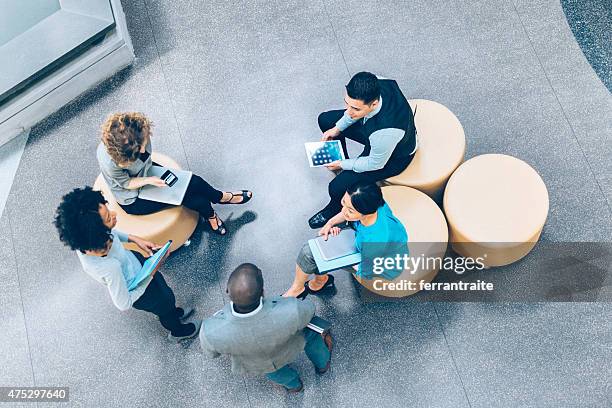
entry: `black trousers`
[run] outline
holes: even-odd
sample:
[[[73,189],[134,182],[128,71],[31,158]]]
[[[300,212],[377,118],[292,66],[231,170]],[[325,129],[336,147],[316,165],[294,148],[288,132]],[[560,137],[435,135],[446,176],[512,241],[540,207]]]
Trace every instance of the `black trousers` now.
[[[162,326],[169,331],[174,336],[182,336],[187,335],[193,332],[195,327],[193,323],[184,324],[179,320],[183,314],[184,310],[175,306],[176,301],[175,296],[172,290],[167,284],[161,272],[157,271],[143,294],[132,306],[136,309],[146,311],[155,314],[159,319]],[[139,252],[132,251],[142,264],[145,260]]]
[[[213,216],[214,212],[211,204],[220,202],[224,193],[216,189],[198,175],[193,174],[183,199],[182,205],[198,212],[202,217],[209,218]],[[141,215],[150,214],[161,210],[171,206],[170,204],[153,201],[138,198],[131,204],[121,206],[125,212],[133,215]],[[156,162],[153,165],[159,166]]]
[[[385,166],[380,170],[361,172],[361,173],[350,170],[344,170],[340,173],[329,183],[328,190],[330,198],[330,202],[323,210],[324,215],[329,218],[341,211],[341,200],[347,189],[355,183],[360,181],[377,182],[401,173],[411,162],[414,155],[410,155],[408,158],[400,160],[389,160]],[[359,120],[343,131],[336,139],[340,140],[346,158],[349,157],[346,145],[346,138],[353,140],[365,146],[359,157],[368,156],[371,148],[369,139],[361,130],[363,121]],[[336,123],[344,114],[344,110],[332,110],[320,114],[318,118],[318,123],[322,133],[334,127]]]

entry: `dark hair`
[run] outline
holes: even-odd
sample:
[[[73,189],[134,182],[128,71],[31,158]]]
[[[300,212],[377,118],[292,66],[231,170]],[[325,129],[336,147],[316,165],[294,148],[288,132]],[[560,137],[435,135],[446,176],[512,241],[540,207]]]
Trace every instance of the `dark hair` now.
[[[350,98],[355,99],[362,100],[365,104],[369,104],[376,100],[380,97],[380,89],[378,79],[374,74],[367,72],[359,72],[353,76],[346,86],[347,93]]]
[[[254,306],[258,304],[260,299],[263,294],[263,278],[261,270],[255,265],[251,263],[243,263],[236,268],[230,275],[227,286],[230,297],[235,304],[243,307]]]
[[[347,191],[351,199],[351,202],[356,211],[362,214],[372,214],[377,211],[377,209],[385,204],[382,194],[381,188],[374,182],[368,182],[360,181],[350,186]]]
[[[78,188],[67,194],[63,197],[61,202],[56,211],[54,223],[58,231],[60,240],[66,245],[75,250],[85,251],[90,250],[99,250],[105,248],[106,244],[111,237],[110,229],[104,224],[99,212],[99,205],[107,203],[103,196],[99,191],[95,191],[90,187],[87,186],[83,188]]]

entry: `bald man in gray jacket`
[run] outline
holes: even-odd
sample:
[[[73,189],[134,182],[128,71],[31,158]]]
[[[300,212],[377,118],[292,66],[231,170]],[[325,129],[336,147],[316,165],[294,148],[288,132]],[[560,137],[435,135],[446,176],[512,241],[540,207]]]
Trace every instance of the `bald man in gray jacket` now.
[[[266,374],[268,379],[283,386],[290,392],[300,392],[304,388],[298,372],[288,366],[303,350],[314,365],[317,373],[322,374],[328,371],[330,364],[332,341],[328,334],[324,339],[320,334],[305,328],[314,315],[315,307],[313,303],[307,300],[301,301],[292,297],[276,297],[268,299],[263,297],[263,279],[261,271],[254,264],[242,264],[232,272],[228,281],[227,289],[231,302],[204,322],[200,334],[201,345],[205,353],[212,357],[218,357],[223,354],[231,355],[232,371],[239,374]]]

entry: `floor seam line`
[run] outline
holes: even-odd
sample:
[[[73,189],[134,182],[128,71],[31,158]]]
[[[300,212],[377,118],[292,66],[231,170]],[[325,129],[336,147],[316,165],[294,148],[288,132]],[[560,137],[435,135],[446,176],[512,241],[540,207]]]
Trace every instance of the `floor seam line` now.
[[[603,197],[607,205],[609,213],[612,215],[612,206],[609,201],[607,195],[604,191],[579,140],[566,112],[558,97],[557,93],[551,82],[547,72],[532,41],[513,0],[508,0],[512,5],[516,15],[520,23],[524,33],[546,79],[564,118],[570,128],[570,130],[579,147],[582,154],[595,182]]]
[[[26,334],[26,343],[28,351],[28,355],[30,363],[31,372],[32,376],[33,386],[36,387],[36,379],[33,365],[33,361],[30,344],[28,326],[25,313],[25,306],[22,293],[20,275],[16,249],[14,241],[14,234],[10,214],[10,208],[5,208],[9,229],[11,242],[11,246],[13,251],[13,256],[15,263],[16,274],[19,292],[20,299],[22,308],[22,314],[24,321],[24,326]]]
[[[160,67],[163,78],[164,85],[171,105],[170,108],[178,131],[178,135],[181,145],[186,162],[188,170],[192,170],[189,161],[184,144],[182,133],[176,114],[175,104],[170,92],[169,84],[166,73],[164,67],[163,61],[159,49],[156,37],[154,33],[153,26],[150,15],[148,5],[146,0],[142,0],[145,8],[153,42],[155,46],[155,50]]]
[[[349,78],[351,77],[351,74],[343,52],[335,29],[332,21],[330,17],[328,9],[325,1],[322,2],[325,12],[325,13],[333,33],[337,46],[339,50]]]
[[[441,331],[446,345],[449,352],[450,357],[460,382],[462,388],[464,392],[465,397],[469,407],[472,408],[472,405],[468,395],[467,390],[463,381],[453,354],[441,321],[438,312],[436,308],[435,303],[432,303],[433,308]]]
[[[244,386],[247,399],[248,405],[250,407],[254,406],[253,405],[251,402],[250,395],[249,397],[248,387],[246,383],[246,380],[244,375],[242,375],[242,381]]]

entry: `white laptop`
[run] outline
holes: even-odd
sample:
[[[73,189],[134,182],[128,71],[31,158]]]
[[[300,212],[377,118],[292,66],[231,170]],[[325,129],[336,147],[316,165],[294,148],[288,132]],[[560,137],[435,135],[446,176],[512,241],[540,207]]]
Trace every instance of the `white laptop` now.
[[[139,198],[175,205],[180,205],[182,202],[192,176],[192,172],[178,169],[169,169],[165,167],[156,166],[152,166],[148,172],[148,176],[152,176],[161,177],[166,170],[169,170],[176,175],[177,181],[171,186],[159,187],[148,185],[141,188],[139,194]]]

